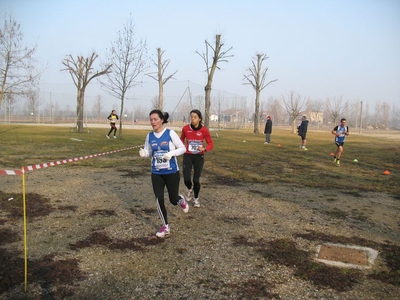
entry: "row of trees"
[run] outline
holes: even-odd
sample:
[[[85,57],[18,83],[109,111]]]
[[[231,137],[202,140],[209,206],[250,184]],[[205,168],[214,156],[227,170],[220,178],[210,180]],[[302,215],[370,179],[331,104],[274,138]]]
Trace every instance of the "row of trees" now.
[[[122,31],[118,32],[116,39],[111,42],[105,58],[100,64],[100,68],[96,71],[94,65],[99,56],[94,52],[88,57],[67,55],[62,62],[64,68],[60,71],[68,71],[77,90],[77,109],[76,113],[77,121],[76,127],[79,132],[83,132],[83,113],[86,88],[93,79],[98,78],[106,91],[120,100],[120,114],[123,114],[125,97],[129,89],[140,83],[137,79],[139,75],[145,73],[150,67],[146,40],[136,40],[134,24],[130,16]],[[37,84],[41,73],[35,70],[35,61],[33,57],[37,46],[30,48],[22,46],[23,35],[20,30],[20,26],[14,19],[12,15],[8,14],[3,28],[0,32],[1,45],[0,54],[2,59],[1,74],[0,106],[5,96],[11,97],[16,94],[24,94],[34,96],[32,89],[37,89]],[[205,109],[204,123],[208,127],[210,115],[212,82],[219,63],[226,62],[228,58],[233,57],[229,53],[233,47],[226,49],[221,35],[216,34],[214,45],[205,40],[205,49],[204,53],[196,52],[204,61],[206,67],[207,81],[204,88],[205,92],[204,110]],[[262,90],[276,79],[265,84],[265,80],[267,69],[262,70],[262,63],[268,58],[263,54],[257,54],[252,67],[248,69],[249,73],[244,79],[251,84],[256,92],[256,116],[259,108],[259,95]],[[159,85],[158,102],[158,108],[163,109],[163,86],[175,75],[177,70],[170,75],[164,75],[170,60],[163,60],[164,51],[157,47],[157,61],[152,60],[158,71],[146,74],[157,81]],[[255,125],[255,132],[258,132],[258,126]],[[122,129],[118,133],[122,135]]]
[[[358,101],[346,101],[341,97],[328,97],[324,99],[314,99],[302,96],[294,92],[276,98],[271,97],[266,100],[260,101],[260,111],[257,119],[261,130],[267,115],[271,115],[275,125],[293,125],[293,121],[297,125],[303,114],[307,115],[311,124],[319,128],[321,126],[328,127],[339,122],[338,118],[347,117],[350,127],[382,129],[400,128],[400,106],[391,105],[386,102],[378,102],[372,106]],[[5,122],[15,120],[34,122],[71,122],[71,117],[76,116],[73,112],[72,106],[66,104],[71,99],[71,95],[37,92],[28,93],[25,97],[15,96],[6,96],[3,102],[4,111],[0,110],[1,114],[0,118],[4,117]],[[231,128],[248,127],[254,125],[255,116],[254,101],[248,102],[246,97],[242,97],[238,95],[232,95],[215,91],[211,99],[211,105],[210,126],[215,126],[219,123],[226,123]],[[192,91],[189,87],[187,92],[179,98],[167,98],[170,108],[169,112],[174,122],[181,122],[184,116],[189,121],[188,113],[194,108],[204,107],[205,97],[197,92],[193,96]],[[125,105],[122,117],[127,125],[134,119],[147,120],[148,111],[158,107],[159,97],[148,95],[130,103],[129,107]],[[112,108],[102,95],[96,95],[92,100],[90,105],[86,105],[84,118],[91,122],[104,122],[111,109],[120,110],[117,100],[113,103]]]
[[[165,52],[161,48],[157,48],[157,60],[150,60],[148,54],[147,43],[145,39],[135,40],[135,29],[131,16],[124,25],[123,30],[118,32],[116,39],[111,42],[104,59],[100,61],[98,70],[94,67],[98,56],[94,51],[89,57],[68,55],[61,61],[64,67],[61,71],[65,71],[69,73],[77,91],[76,126],[78,132],[83,132],[85,97],[86,88],[93,79],[97,78],[108,93],[120,101],[120,116],[124,115],[124,104],[128,91],[136,85],[141,83],[138,79],[140,75],[145,74],[158,82],[158,96],[153,102],[153,106],[162,110],[164,105],[163,87],[177,72],[167,75],[166,71],[170,61],[162,59]],[[42,71],[35,69],[36,63],[34,56],[37,46],[30,48],[23,45],[23,35],[18,24],[10,13],[5,19],[4,28],[0,30],[0,78],[1,82],[0,99],[0,106],[5,98],[8,102],[8,110],[16,95],[22,95],[28,99],[32,113],[37,110],[39,93],[37,86]],[[329,98],[325,101],[318,100],[313,101],[292,91],[278,99],[267,101],[270,108],[266,109],[279,120],[284,115],[290,117],[293,133],[296,129],[296,121],[299,115],[306,112],[318,115],[324,113],[336,124],[338,118],[348,112],[350,104],[342,98]],[[204,52],[195,51],[205,63],[207,79],[204,89],[204,99],[201,95],[196,97],[199,107],[204,105],[204,126],[209,126],[212,109],[221,115],[221,101],[215,100],[214,107],[211,106],[212,98],[211,94],[214,75],[220,63],[226,62],[234,55],[230,54],[233,47],[226,47],[220,34],[216,34],[214,44],[205,40],[205,48]],[[259,133],[259,123],[264,110],[260,101],[260,93],[269,85],[278,79],[267,80],[268,68],[262,66],[268,58],[265,53],[256,53],[251,62],[251,66],[245,70],[243,81],[255,90],[254,112],[252,119],[254,123],[254,133]],[[376,108],[382,116],[378,123],[388,127],[389,111],[389,105],[385,103],[378,103]],[[96,99],[97,111],[101,111],[101,99]],[[359,121],[362,124],[362,102],[360,102]],[[156,66],[157,72],[146,73],[152,66]],[[243,115],[247,113],[243,107],[247,105],[242,104],[240,109]],[[119,134],[122,135],[122,121],[121,119]],[[359,106],[352,104],[353,109]],[[238,111],[237,107],[232,109]]]

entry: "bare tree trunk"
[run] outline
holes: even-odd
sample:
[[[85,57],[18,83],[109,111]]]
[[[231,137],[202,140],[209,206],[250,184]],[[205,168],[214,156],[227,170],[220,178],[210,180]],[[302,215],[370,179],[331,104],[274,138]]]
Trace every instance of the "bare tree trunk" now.
[[[205,87],[205,112],[204,123],[205,127],[209,127],[211,101],[211,84],[207,83],[207,84]],[[210,79],[209,81],[207,82],[210,82]],[[211,80],[212,81],[212,78]]]
[[[121,106],[119,118],[119,133],[118,135],[121,140],[122,137],[122,123],[124,115],[123,116],[124,104],[124,97],[125,93],[123,92],[121,95]]]
[[[82,90],[78,90],[77,109],[77,124],[78,132],[81,133],[83,132],[83,124],[84,106],[84,89],[80,89]]]
[[[296,116],[292,116],[292,133],[296,133],[297,131],[296,119],[297,115]]]
[[[259,113],[260,99],[259,101],[260,93],[260,89],[256,90],[255,108],[254,123],[254,133],[257,134],[259,133]]]
[[[163,110],[163,82],[162,73],[163,75],[162,53],[161,48],[157,48],[158,58],[158,64],[157,62],[158,70],[158,77],[159,93],[158,108],[161,110]]]

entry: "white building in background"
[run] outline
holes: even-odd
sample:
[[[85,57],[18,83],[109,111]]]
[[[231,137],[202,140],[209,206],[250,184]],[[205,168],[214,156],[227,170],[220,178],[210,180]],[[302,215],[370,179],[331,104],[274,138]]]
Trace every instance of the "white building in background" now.
[[[310,122],[314,122],[318,124],[318,123],[321,124],[323,123],[323,116],[324,116],[323,112],[322,112],[311,111],[306,114],[307,116],[308,114],[308,118]]]
[[[210,121],[218,121],[218,115],[213,114],[211,115],[210,116]]]

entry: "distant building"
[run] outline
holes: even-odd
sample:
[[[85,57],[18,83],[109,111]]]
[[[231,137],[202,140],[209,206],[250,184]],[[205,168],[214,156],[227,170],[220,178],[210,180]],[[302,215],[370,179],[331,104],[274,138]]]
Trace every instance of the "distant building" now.
[[[318,124],[318,123],[322,124],[323,123],[323,119],[324,113],[322,112],[310,111],[312,112],[308,112],[307,115],[310,122]]]
[[[218,115],[213,114],[211,115],[210,116],[210,121],[218,121]]]

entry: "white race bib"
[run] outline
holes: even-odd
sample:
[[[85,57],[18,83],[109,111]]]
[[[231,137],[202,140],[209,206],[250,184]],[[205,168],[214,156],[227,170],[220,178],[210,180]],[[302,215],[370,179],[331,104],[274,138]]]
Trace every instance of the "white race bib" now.
[[[162,158],[167,152],[166,150],[159,150],[154,153],[154,164],[156,169],[166,169],[170,168],[170,161],[167,160]]]
[[[188,149],[190,153],[196,154],[200,152],[199,147],[204,145],[201,143],[203,142],[197,141],[189,141],[188,145]]]

